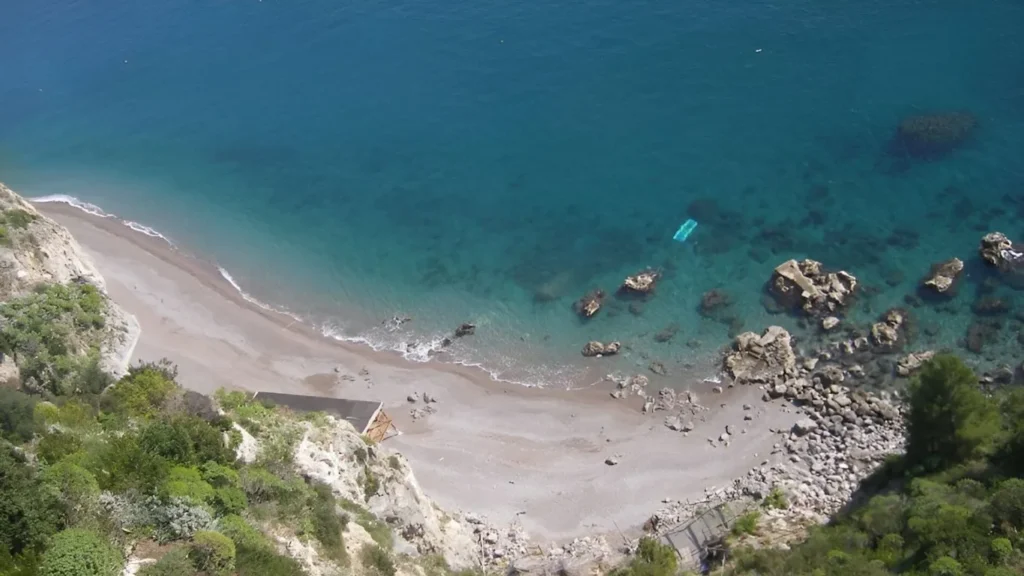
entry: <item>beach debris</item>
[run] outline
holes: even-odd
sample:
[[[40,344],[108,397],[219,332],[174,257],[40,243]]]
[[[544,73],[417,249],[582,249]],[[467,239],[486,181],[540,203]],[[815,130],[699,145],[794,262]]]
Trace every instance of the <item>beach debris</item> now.
[[[908,376],[919,369],[926,361],[931,359],[935,355],[935,351],[926,351],[922,352],[909,354],[898,360],[896,366],[897,374],[904,377]]]
[[[577,314],[585,318],[591,318],[601,309],[602,303],[605,297],[605,291],[596,289],[589,292],[573,304]]]
[[[616,354],[620,350],[621,346],[620,342],[614,341],[607,344],[604,344],[598,341],[590,341],[582,348],[582,355],[586,357],[598,357],[612,355]]]
[[[842,309],[849,303],[857,287],[857,281],[854,276],[844,271],[825,273],[822,263],[809,259],[803,261],[789,260],[776,267],[768,284],[768,292],[782,308],[789,310],[801,309],[806,315],[815,316],[831,315]]]
[[[891,144],[891,150],[896,153],[925,159],[939,157],[949,153],[964,142],[970,137],[977,125],[977,118],[969,112],[957,111],[912,116],[902,119]]]
[[[950,259],[933,265],[929,274],[922,284],[936,293],[946,295],[951,295],[955,293],[956,283],[964,268],[964,262],[957,258]]]
[[[466,336],[473,335],[475,332],[476,324],[466,322],[457,327],[454,333],[454,338],[461,338]]]
[[[619,460],[615,457],[609,457],[605,459],[604,463],[609,466],[614,466],[618,464],[619,464]]]
[[[685,242],[698,225],[697,221],[691,218],[685,221],[673,236],[673,240],[680,242]]]
[[[648,294],[653,291],[657,281],[661,275],[659,272],[649,268],[627,277],[620,288],[622,292],[630,292],[640,294]]]

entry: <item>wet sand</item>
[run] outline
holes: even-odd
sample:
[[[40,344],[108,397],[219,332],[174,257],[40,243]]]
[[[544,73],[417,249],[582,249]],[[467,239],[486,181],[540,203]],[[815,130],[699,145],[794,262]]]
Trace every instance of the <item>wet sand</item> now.
[[[560,541],[586,535],[635,532],[665,498],[701,500],[707,486],[724,486],[767,458],[778,436],[768,429],[789,429],[798,415],[760,401],[761,390],[750,388],[726,390],[722,395],[708,393],[709,384],[680,376],[677,387],[699,391],[701,403],[711,408],[687,437],[663,426],[664,413],[642,415],[637,399],[615,400],[609,397],[610,382],[579,390],[537,389],[495,382],[479,370],[435,363],[414,365],[393,354],[327,339],[288,316],[264,310],[244,299],[208,262],[182,253],[162,240],[133,231],[114,219],[99,218],[62,204],[43,204],[36,207],[69,229],[90,256],[105,279],[110,297],[140,321],[143,333],[135,351],[135,360],[170,359],[178,365],[182,385],[208,394],[221,387],[380,400],[402,433],[384,444],[407,455],[423,488],[443,507],[473,512],[497,524],[519,521],[535,542]],[[407,402],[409,394],[425,392],[438,399],[436,413],[414,420],[410,410],[424,406]],[[747,434],[735,433],[729,447],[713,447],[706,438],[717,438],[730,424]],[[753,404],[757,418],[743,422],[742,403]],[[609,456],[619,460],[615,466],[605,464]]]

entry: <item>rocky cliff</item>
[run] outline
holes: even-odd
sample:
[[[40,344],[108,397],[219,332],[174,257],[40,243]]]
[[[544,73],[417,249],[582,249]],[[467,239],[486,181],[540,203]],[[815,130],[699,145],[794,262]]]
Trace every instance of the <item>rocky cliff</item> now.
[[[28,293],[38,286],[46,284],[89,283],[105,293],[104,280],[89,257],[67,230],[38,211],[33,205],[4,185],[0,183],[0,301],[4,302]],[[105,369],[118,376],[125,372],[140,334],[140,328],[136,319],[108,299],[106,303],[106,333],[101,345],[102,363]],[[8,361],[3,365],[7,376],[11,376],[14,368]]]

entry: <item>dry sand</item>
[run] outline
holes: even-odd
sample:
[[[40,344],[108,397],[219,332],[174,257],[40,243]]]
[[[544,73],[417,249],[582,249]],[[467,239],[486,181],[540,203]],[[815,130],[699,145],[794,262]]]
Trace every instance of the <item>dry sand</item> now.
[[[704,393],[709,384],[680,381],[680,387],[701,391],[700,401],[711,408],[688,437],[663,427],[664,413],[643,416],[636,401],[613,400],[607,388],[572,391],[533,389],[493,382],[483,372],[438,364],[416,365],[393,355],[328,340],[284,316],[265,311],[245,301],[209,264],[185,255],[157,239],[132,231],[113,219],[98,218],[56,203],[38,207],[70,230],[91,257],[106,280],[110,296],[141,322],[142,334],[134,358],[152,360],[166,357],[178,364],[182,385],[205,393],[223,387],[381,400],[403,434],[385,442],[408,457],[424,489],[444,508],[472,511],[497,524],[519,521],[535,541],[560,541],[579,536],[636,531],[665,498],[699,500],[708,486],[724,486],[767,458],[779,437],[768,429],[789,429],[798,415],[760,401],[761,391],[751,388],[726,390],[725,394]],[[413,422],[407,395],[426,392],[439,400],[436,413]],[[729,447],[712,447],[707,438],[717,438],[730,423],[738,430]],[[756,419],[744,423],[742,403],[752,403]],[[618,458],[616,466],[604,464],[607,457]]]

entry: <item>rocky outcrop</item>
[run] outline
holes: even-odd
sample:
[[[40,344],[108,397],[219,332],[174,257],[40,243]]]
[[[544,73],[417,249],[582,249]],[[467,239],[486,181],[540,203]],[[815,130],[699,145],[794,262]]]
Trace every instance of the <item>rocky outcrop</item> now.
[[[574,304],[574,309],[576,313],[585,318],[591,318],[601,309],[602,303],[605,296],[605,292],[599,289],[595,289],[585,295]]]
[[[329,417],[327,424],[318,425],[303,421],[304,435],[294,451],[294,464],[301,474],[329,485],[335,494],[364,506],[378,518],[383,519],[396,535],[413,546],[421,554],[439,554],[454,568],[465,568],[477,565],[481,554],[481,547],[472,525],[459,514],[445,513],[424,493],[404,458],[377,445],[367,445],[350,423]],[[377,490],[371,493],[366,487],[369,476],[377,482]]]
[[[0,183],[0,228],[3,232],[0,236],[0,300],[4,301],[26,294],[39,284],[65,284],[73,282],[83,282],[93,285],[105,294],[105,282],[90,258],[66,229],[41,213],[30,203]],[[137,319],[108,299],[105,314],[105,332],[101,348],[101,364],[104,369],[118,377],[126,372],[141,331]]]
[[[857,286],[856,277],[844,271],[825,272],[821,263],[810,259],[801,261],[789,260],[776,267],[768,284],[768,291],[781,307],[791,310],[800,310],[807,315],[816,316],[829,316],[840,312],[848,305],[854,294]]]
[[[586,357],[595,357],[611,355],[617,354],[621,347],[620,343],[616,341],[605,344],[598,341],[590,341],[582,348],[582,355]]]
[[[735,338],[732,352],[727,353],[723,361],[723,367],[735,382],[744,384],[761,383],[770,383],[778,380],[782,380],[796,372],[796,356],[793,350],[789,332],[778,326],[771,326],[761,335],[751,332],[741,334]]]
[[[983,237],[980,243],[979,250],[980,257],[989,265],[996,268],[1000,274],[1000,279],[1015,289],[1024,289],[1024,250],[1017,249],[1012,241],[1008,239],[1006,235],[1000,232],[991,232]]]
[[[926,352],[913,353],[906,355],[898,360],[896,366],[896,371],[898,375],[906,377],[917,371],[926,361],[931,359],[935,355],[935,351],[924,351]]]
[[[661,275],[660,272],[651,269],[647,269],[636,274],[627,277],[624,281],[620,288],[620,292],[639,294],[649,294],[653,291],[657,282]]]
[[[893,140],[893,149],[897,152],[920,158],[935,158],[949,153],[962,144],[970,137],[977,125],[977,117],[967,112],[948,112],[933,114],[910,116],[900,122]]]
[[[871,338],[873,343],[880,348],[887,350],[896,350],[904,344],[904,338],[901,338],[901,334],[905,328],[907,317],[904,311],[897,309],[893,309],[886,312],[882,317],[880,321],[872,325],[871,330]]]
[[[927,277],[923,280],[922,285],[931,292],[943,295],[953,295],[956,290],[957,281],[962,273],[964,268],[964,264],[959,258],[953,258],[933,265]]]

